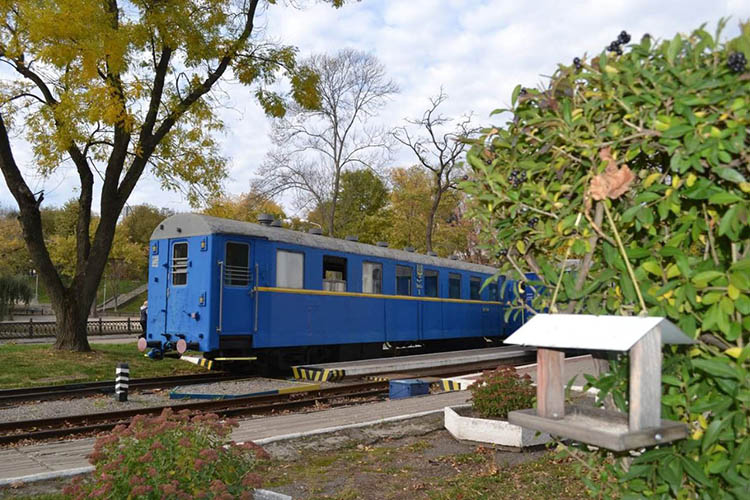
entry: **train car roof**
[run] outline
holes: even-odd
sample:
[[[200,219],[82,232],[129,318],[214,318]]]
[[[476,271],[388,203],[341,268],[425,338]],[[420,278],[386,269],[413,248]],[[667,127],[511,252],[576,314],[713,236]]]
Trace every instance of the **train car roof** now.
[[[257,237],[280,242],[355,254],[372,256],[427,265],[451,268],[493,275],[498,270],[493,267],[383,247],[325,236],[306,233],[284,228],[280,228],[198,214],[186,213],[172,216],[161,222],[152,233],[151,240],[197,236],[213,234],[230,234]]]

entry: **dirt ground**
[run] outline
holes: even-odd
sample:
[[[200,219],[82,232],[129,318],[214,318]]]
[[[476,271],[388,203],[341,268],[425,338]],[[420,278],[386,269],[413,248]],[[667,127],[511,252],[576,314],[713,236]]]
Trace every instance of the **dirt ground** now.
[[[554,458],[554,453],[542,448],[522,452],[455,440],[443,427],[442,413],[418,419],[270,443],[262,445],[273,456],[271,460],[262,464],[259,471],[265,479],[263,488],[306,500],[339,499],[385,500],[392,499],[511,499],[586,498],[582,482],[577,478],[571,463]],[[57,498],[67,480],[53,480],[0,489],[0,498]]]

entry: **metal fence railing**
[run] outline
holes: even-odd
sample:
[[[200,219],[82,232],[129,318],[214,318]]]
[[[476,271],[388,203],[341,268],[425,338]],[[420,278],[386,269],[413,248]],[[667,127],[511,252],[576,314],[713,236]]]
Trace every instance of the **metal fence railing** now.
[[[5,339],[49,337],[54,337],[56,334],[56,323],[53,321],[35,321],[32,317],[28,321],[0,322],[0,338]],[[101,318],[88,321],[87,326],[88,335],[103,335],[136,334],[142,333],[142,329],[139,321],[129,317],[124,319],[110,320],[105,320]]]

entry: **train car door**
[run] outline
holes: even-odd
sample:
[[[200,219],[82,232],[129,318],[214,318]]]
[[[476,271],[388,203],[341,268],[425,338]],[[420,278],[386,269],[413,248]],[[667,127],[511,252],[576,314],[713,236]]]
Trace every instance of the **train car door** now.
[[[171,239],[169,242],[168,259],[167,263],[168,269],[166,288],[166,301],[165,332],[169,334],[184,334],[187,330],[189,317],[184,311],[189,300],[189,291],[190,279],[189,275],[190,263],[190,257],[189,242],[185,239]]]
[[[251,268],[252,258],[252,248],[250,243],[229,239],[224,242],[223,254],[218,263],[220,270],[220,285],[218,329],[221,335],[250,335],[253,331],[253,298],[251,294],[253,273]]]

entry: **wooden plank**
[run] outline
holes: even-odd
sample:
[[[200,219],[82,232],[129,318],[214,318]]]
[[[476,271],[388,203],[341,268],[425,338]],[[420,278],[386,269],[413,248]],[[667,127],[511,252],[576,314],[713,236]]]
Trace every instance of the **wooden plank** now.
[[[566,405],[566,416],[562,419],[548,419],[539,417],[533,409],[521,410],[510,412],[507,420],[512,424],[546,433],[559,438],[565,438],[615,451],[622,451],[647,447],[666,443],[688,437],[688,428],[686,424],[662,419],[657,427],[632,432],[627,429],[627,414],[594,408],[584,408],[572,405]]]
[[[629,388],[630,395],[629,418],[629,430],[636,431],[659,426],[660,420],[662,356],[661,333],[659,329],[655,327],[643,336],[630,350],[630,367]]]
[[[541,417],[553,419],[561,419],[565,416],[563,373],[564,353],[560,351],[542,348],[537,349],[537,414]]]

